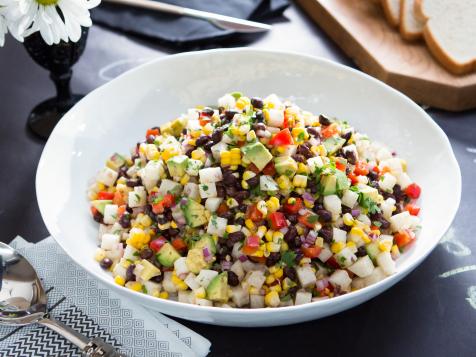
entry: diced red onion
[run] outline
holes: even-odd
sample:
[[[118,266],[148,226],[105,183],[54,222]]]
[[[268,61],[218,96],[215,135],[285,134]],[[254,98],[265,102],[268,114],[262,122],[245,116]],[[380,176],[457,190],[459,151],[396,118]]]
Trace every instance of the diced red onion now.
[[[305,215],[307,213],[307,209],[301,208],[303,209],[301,209],[298,211],[299,215]]]
[[[288,228],[286,227],[284,227],[279,230],[282,234],[286,234],[288,232]]]
[[[244,262],[248,260],[247,256],[245,255],[240,255],[239,258],[240,262]]]
[[[134,216],[138,216],[137,215],[144,212],[145,210],[145,206],[141,206],[143,207],[137,207],[133,208],[133,213],[132,213]]]
[[[302,245],[302,247],[307,248],[308,248],[312,245],[306,242],[305,241]]]
[[[303,199],[306,201],[310,202],[314,202],[314,197],[308,192],[304,192],[302,195]]]
[[[202,251],[203,251],[203,254],[206,262],[210,262],[213,258],[209,251],[208,247],[204,247]]]
[[[309,244],[309,245],[313,245],[315,243],[317,236],[317,232],[311,230],[307,236],[305,240],[305,242]]]
[[[351,215],[355,218],[359,216],[361,212],[360,213],[360,209],[352,209],[351,211]]]
[[[326,287],[327,289],[328,283],[329,285],[328,279],[324,278],[316,281],[316,289],[319,291],[323,291]]]
[[[188,201],[188,199],[186,198],[182,198],[180,201],[180,205],[185,205]]]
[[[223,261],[221,264],[223,270],[230,270],[232,264],[231,261]]]

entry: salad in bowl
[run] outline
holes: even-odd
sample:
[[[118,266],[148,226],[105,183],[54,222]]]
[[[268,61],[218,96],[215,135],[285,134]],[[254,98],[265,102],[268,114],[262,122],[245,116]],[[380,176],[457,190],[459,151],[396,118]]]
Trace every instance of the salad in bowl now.
[[[94,257],[117,284],[158,298],[205,306],[244,308],[276,307],[298,305],[350,293],[384,279],[396,272],[395,260],[415,241],[420,226],[418,200],[422,189],[407,175],[407,162],[385,146],[372,141],[345,121],[303,110],[291,102],[272,94],[265,98],[251,97],[236,92],[223,95],[215,107],[198,106],[163,126],[150,128],[128,155],[113,153],[88,190],[92,217],[99,223],[99,247]]]

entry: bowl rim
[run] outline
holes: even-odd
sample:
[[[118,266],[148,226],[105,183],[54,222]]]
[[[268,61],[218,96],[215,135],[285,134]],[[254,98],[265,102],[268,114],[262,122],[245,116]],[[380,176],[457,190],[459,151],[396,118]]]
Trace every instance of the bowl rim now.
[[[386,278],[374,284],[350,293],[331,298],[298,305],[270,308],[266,307],[252,309],[195,305],[166,299],[161,299],[125,288],[114,283],[113,279],[91,271],[73,256],[68,254],[68,250],[60,239],[51,233],[54,229],[42,205],[41,181],[43,163],[49,158],[55,136],[64,126],[68,125],[68,121],[82,104],[83,99],[64,115],[63,119],[57,124],[44,147],[37,167],[35,183],[38,204],[42,218],[48,230],[55,240],[75,263],[107,286],[117,290],[117,292],[130,298],[139,297],[142,301],[135,299],[137,303],[145,305],[150,302],[157,306],[159,311],[161,303],[165,307],[180,308],[184,311],[201,309],[201,311],[210,313],[249,314],[269,315],[278,311],[287,312],[309,309],[319,306],[323,307],[348,301],[358,300],[359,296],[372,296],[371,292],[377,290],[385,285],[389,288],[402,279],[420,265],[425,258],[433,251],[440,240],[450,227],[460,206],[462,186],[461,170],[448,137],[441,128],[424,110],[404,94],[375,78],[361,71],[323,57],[303,53],[296,51],[234,47],[236,48],[216,49],[188,52],[164,56],[149,61],[127,71],[110,81],[91,91],[85,98],[98,92],[106,91],[109,87],[114,86],[116,81],[132,76],[136,73],[163,62],[173,61],[177,58],[201,56],[219,55],[224,53],[245,52],[252,54],[272,54],[296,57],[311,60],[318,64],[323,64],[331,67],[335,70],[348,73],[362,80],[371,82],[389,95],[395,96],[402,100],[414,110],[419,113],[435,131],[444,144],[446,150],[450,155],[450,165],[454,168],[457,181],[452,189],[456,197],[452,210],[439,240],[435,241],[428,249],[405,268]],[[362,302],[369,300],[364,298]]]

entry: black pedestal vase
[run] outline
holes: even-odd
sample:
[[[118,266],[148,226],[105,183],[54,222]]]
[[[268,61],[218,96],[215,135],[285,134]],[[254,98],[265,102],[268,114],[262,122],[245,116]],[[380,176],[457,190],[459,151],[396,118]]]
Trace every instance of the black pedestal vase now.
[[[47,139],[56,125],[65,113],[81,99],[83,95],[72,94],[70,85],[70,81],[72,76],[72,67],[78,60],[84,51],[88,34],[88,28],[82,28],[82,34],[79,42],[66,42],[62,41],[58,44],[54,45],[47,45],[42,38],[39,32],[34,33],[26,38],[25,37],[24,45],[29,54],[37,64],[50,71],[50,78],[54,82],[57,92],[56,97],[47,100],[37,105],[29,115],[27,123],[31,131],[43,139]]]

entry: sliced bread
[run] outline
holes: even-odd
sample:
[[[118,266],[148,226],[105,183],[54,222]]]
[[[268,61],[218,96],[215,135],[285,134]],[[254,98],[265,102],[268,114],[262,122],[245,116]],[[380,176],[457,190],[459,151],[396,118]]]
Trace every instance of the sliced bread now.
[[[387,20],[390,25],[395,27],[399,26],[400,22],[400,9],[401,5],[400,4],[401,0],[381,0],[382,5]]]
[[[401,0],[400,19],[400,24],[399,28],[402,38],[409,40],[416,40],[422,37],[423,33],[423,29],[424,23],[420,17],[416,16],[415,7],[415,0]]]
[[[476,0],[417,0],[416,7],[416,11],[420,16],[426,20],[423,31],[423,35],[426,43],[430,51],[437,60],[446,68],[451,72],[457,74],[464,74],[476,70]]]

